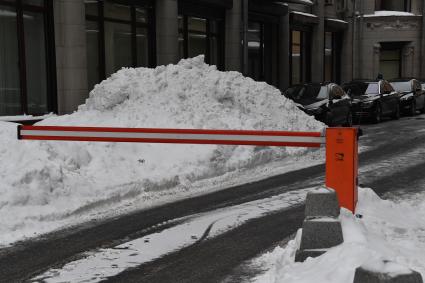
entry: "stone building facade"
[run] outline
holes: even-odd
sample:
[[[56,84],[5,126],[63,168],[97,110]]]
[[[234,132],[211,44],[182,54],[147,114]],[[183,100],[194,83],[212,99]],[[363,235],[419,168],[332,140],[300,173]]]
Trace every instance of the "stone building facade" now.
[[[356,1],[355,10],[355,23],[356,29],[354,51],[354,62],[353,66],[354,72],[354,77],[363,78],[375,78],[378,73],[382,73],[387,80],[396,77],[412,77],[425,78],[424,62],[423,58],[425,50],[424,46],[425,42],[424,33],[425,22],[422,16],[424,12],[424,0],[410,0],[406,1],[396,0],[378,1],[362,0]]]
[[[241,72],[255,80],[264,81],[283,89],[292,84],[314,81],[333,81],[339,83],[356,78],[374,79],[381,72],[387,78],[394,76],[425,77],[425,64],[422,59],[425,51],[423,10],[424,0],[203,0],[0,0],[0,116],[26,114],[38,115],[50,112],[67,113],[74,111],[88,96],[90,90],[98,83],[122,67],[150,67],[177,62],[182,58],[205,54],[206,63],[217,65],[220,70],[232,70]]]

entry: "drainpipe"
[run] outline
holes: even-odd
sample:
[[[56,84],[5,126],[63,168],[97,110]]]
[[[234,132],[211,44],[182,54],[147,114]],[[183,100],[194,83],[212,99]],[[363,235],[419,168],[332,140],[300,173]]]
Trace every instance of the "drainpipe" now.
[[[248,30],[248,0],[242,0],[241,4],[242,6],[242,22],[243,20],[242,29],[242,37],[243,41],[242,52],[243,56],[242,57],[242,71],[244,75],[248,75],[248,40],[247,36]]]

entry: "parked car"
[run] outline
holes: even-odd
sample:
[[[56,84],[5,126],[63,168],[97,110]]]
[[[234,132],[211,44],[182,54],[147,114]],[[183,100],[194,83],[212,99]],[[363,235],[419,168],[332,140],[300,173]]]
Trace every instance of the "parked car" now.
[[[339,85],[332,83],[305,83],[307,84],[294,85],[288,88],[283,94],[294,101],[301,110],[330,126],[340,125],[347,126],[352,126],[351,100],[350,98]]]
[[[390,82],[394,89],[400,93],[400,108],[403,113],[407,114],[412,116],[416,114],[416,111],[420,111],[421,113],[425,113],[425,92],[423,91],[421,83],[415,79],[397,79]]]
[[[377,123],[381,122],[383,116],[387,116],[396,119],[400,118],[399,93],[394,90],[390,83],[384,80],[380,80],[378,81],[352,81],[343,85],[343,88],[352,99],[352,104],[353,118],[361,122],[362,119],[371,119],[373,122]]]

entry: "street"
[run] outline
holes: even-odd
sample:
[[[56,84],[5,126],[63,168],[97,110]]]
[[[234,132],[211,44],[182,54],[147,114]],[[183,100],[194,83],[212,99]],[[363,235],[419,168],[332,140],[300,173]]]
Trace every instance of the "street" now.
[[[265,206],[276,196],[286,196],[290,193],[323,184],[324,165],[317,165],[260,181],[173,203],[100,223],[89,223],[80,228],[53,233],[40,239],[19,243],[14,246],[0,251],[0,282],[16,282],[29,281],[52,268],[59,269],[69,262],[84,258],[83,252],[109,248],[171,228],[201,214],[207,215],[215,211],[250,203]],[[209,230],[203,232],[203,236],[191,244],[160,257],[115,274],[108,278],[108,282],[220,282],[239,282],[260,271],[245,267],[244,263],[279,244],[285,244],[301,225],[303,218],[303,199],[298,200],[283,209],[270,208],[270,212],[249,219],[233,229],[209,237]],[[424,162],[421,157],[425,152],[425,131],[423,127],[425,115],[406,117],[396,121],[386,121],[380,124],[361,125],[365,135],[360,138],[359,182],[361,186],[371,187],[381,196],[386,197],[415,191],[424,182],[425,176],[423,172]],[[44,282],[39,278],[33,282]]]

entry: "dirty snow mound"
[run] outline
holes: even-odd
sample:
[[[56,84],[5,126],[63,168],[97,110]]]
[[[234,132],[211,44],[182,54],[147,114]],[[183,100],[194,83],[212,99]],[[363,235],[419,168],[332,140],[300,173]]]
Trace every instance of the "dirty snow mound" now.
[[[309,150],[298,148],[275,148],[239,146],[149,144],[113,143],[16,141],[16,124],[0,122],[0,174],[1,178],[0,189],[0,244],[13,242],[23,237],[35,235],[69,224],[93,218],[100,211],[112,211],[126,202],[138,200],[141,208],[152,205],[183,192],[195,193],[193,184],[233,172],[237,172],[268,165],[272,161],[290,162],[291,157],[304,155]],[[154,69],[144,68],[124,68],[96,86],[85,103],[74,114],[48,118],[38,125],[102,126],[180,128],[321,131],[324,125],[305,114],[270,85],[247,78],[236,72],[222,72],[204,63],[202,55],[195,58],[180,61],[177,65],[160,66]],[[205,191],[212,185],[212,181],[204,186]]]

